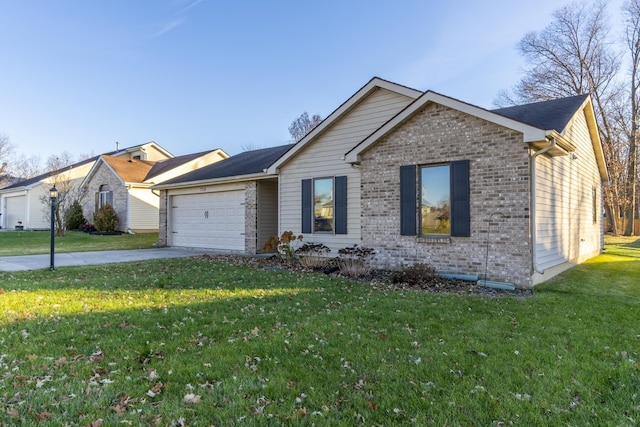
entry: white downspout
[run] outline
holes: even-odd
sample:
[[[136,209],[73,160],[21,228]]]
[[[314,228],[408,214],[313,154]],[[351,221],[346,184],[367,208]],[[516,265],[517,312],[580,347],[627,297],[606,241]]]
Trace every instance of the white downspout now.
[[[538,156],[547,152],[556,147],[557,142],[555,138],[551,138],[551,143],[546,147],[536,152],[531,155],[531,195],[530,218],[531,241],[532,247],[532,266],[535,273],[544,274],[544,270],[540,269],[537,262],[537,233],[535,220],[536,216],[536,160]]]

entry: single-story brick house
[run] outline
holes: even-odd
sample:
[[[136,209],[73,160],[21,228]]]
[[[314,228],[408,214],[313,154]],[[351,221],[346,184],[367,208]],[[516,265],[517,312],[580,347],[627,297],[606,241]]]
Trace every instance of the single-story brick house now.
[[[118,215],[119,221],[118,230],[122,231],[143,232],[154,232],[159,230],[159,193],[151,189],[153,185],[164,182],[197,169],[228,158],[227,154],[221,149],[213,150],[156,160],[149,160],[138,157],[130,158],[105,155],[100,155],[80,185],[86,189],[83,209],[85,217],[90,221],[97,209],[106,204],[112,205]]]
[[[475,275],[524,287],[532,286],[603,251],[602,185],[609,181],[591,101],[586,95],[490,111],[431,91],[423,92],[374,77],[326,118],[294,146],[274,148],[269,158],[255,164],[239,155],[207,167],[209,175],[197,171],[153,188],[160,190],[160,243],[172,246],[192,246],[257,253],[266,238],[289,230],[304,236],[304,241],[322,243],[330,247],[335,257],[338,249],[356,244],[374,249],[376,267],[394,267],[427,262],[441,272]],[[229,238],[222,239],[213,231],[203,232],[213,213],[218,230],[235,230]],[[232,161],[234,166],[224,173],[215,170]],[[252,168],[240,166],[246,161]]]

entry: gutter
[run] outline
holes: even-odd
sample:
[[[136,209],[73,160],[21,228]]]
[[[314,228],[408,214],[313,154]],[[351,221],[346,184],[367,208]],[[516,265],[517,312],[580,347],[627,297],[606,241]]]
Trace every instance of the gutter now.
[[[530,227],[532,250],[532,266],[535,273],[544,274],[544,270],[541,270],[537,261],[537,240],[535,219],[536,217],[536,161],[537,157],[555,148],[557,144],[557,139],[551,134],[554,132],[550,132],[545,136],[551,143],[546,147],[536,152],[531,155],[531,195],[530,218]]]

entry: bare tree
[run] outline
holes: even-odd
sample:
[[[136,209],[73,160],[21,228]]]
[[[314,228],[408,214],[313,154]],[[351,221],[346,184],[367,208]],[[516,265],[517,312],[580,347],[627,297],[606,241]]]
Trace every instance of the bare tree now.
[[[65,211],[76,201],[81,202],[86,194],[85,189],[80,187],[71,177],[69,166],[73,165],[73,158],[71,154],[65,151],[58,156],[50,156],[47,162],[47,170],[52,173],[50,180],[51,186],[56,188],[58,193],[54,215],[56,226],[56,232],[57,236],[64,236],[65,231],[64,216]],[[51,211],[51,200],[48,192],[40,196],[40,201],[44,206],[43,213],[48,219]]]
[[[308,114],[305,110],[298,118],[293,121],[288,130],[292,138],[293,142],[298,142],[303,138],[312,130],[319,124],[322,122],[322,117],[316,114],[311,117],[310,118]]]
[[[638,139],[640,112],[639,85],[640,87],[640,0],[629,0],[622,5],[622,11],[625,18],[625,26],[624,41],[629,53],[630,62],[629,91],[630,108],[628,120],[630,122],[628,138],[627,198],[629,202],[626,212],[626,216],[627,222],[625,231],[625,235],[634,235],[634,222],[636,214],[636,191],[638,175]]]
[[[34,177],[43,173],[45,171],[41,165],[40,157],[34,155],[27,157],[23,154],[19,155],[14,157],[11,163],[11,171],[12,175],[16,178],[22,179],[26,179]]]
[[[612,123],[616,100],[621,96],[621,89],[616,83],[621,62],[620,55],[613,49],[609,40],[609,28],[605,2],[598,1],[591,4],[578,2],[562,7],[553,13],[551,23],[541,31],[527,33],[518,44],[518,49],[527,63],[523,78],[515,86],[512,93],[504,92],[500,94],[497,100],[498,105],[513,101],[520,103],[540,101],[587,93],[591,95],[599,127],[606,162],[611,174],[611,185],[605,187],[605,207],[613,233],[618,234],[618,224],[616,219],[620,211],[620,205],[626,198],[626,173],[617,174],[616,171],[626,169],[627,150],[625,138],[619,132],[619,128]]]
[[[249,142],[241,145],[241,148],[243,152],[252,151],[265,148],[267,147],[263,145],[261,146],[257,145],[252,142]]]
[[[10,141],[8,136],[0,134],[0,188],[1,188],[10,183],[10,158],[13,152],[13,147]]]

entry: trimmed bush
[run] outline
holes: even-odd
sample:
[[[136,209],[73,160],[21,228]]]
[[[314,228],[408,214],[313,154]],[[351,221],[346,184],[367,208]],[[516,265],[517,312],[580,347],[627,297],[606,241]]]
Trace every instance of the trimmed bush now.
[[[64,216],[64,225],[67,230],[75,230],[79,229],[82,224],[87,223],[83,213],[82,207],[78,201],[74,201],[70,207],[65,211]]]
[[[94,222],[94,226],[97,231],[104,232],[112,232],[116,230],[119,220],[118,216],[114,208],[110,204],[106,204],[100,208],[94,214],[93,218]]]

